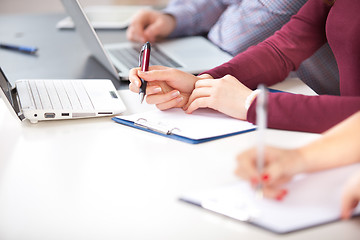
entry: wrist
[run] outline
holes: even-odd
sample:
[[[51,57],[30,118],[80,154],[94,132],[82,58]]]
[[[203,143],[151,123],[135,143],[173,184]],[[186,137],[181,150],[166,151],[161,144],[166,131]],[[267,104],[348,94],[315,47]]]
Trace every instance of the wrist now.
[[[200,79],[215,79],[209,74],[200,74],[202,75],[198,75],[197,78]]]
[[[260,91],[261,90],[257,89],[253,91],[246,97],[245,102],[245,108],[246,112],[247,112],[251,105],[254,100],[260,92]]]
[[[301,173],[307,173],[311,172],[311,163],[308,158],[308,156],[306,153],[306,148],[302,147],[303,148],[299,148],[291,150],[289,151],[293,151],[294,154],[293,159],[294,159],[293,164],[293,168],[294,170],[293,175]],[[310,166],[309,164],[310,162]]]

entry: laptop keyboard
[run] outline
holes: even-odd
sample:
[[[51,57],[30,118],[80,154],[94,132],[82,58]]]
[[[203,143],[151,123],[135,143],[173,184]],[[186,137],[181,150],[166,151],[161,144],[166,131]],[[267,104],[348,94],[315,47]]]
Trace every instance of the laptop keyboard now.
[[[79,110],[84,109],[94,109],[93,103],[92,103],[88,93],[87,92],[81,81],[67,80],[53,80],[49,81],[45,80],[32,80],[28,81],[21,81],[17,82],[16,87],[19,93],[21,105],[23,109],[29,108],[36,109],[75,109]]]
[[[139,65],[139,50],[135,48],[124,48],[120,49],[109,49],[108,51],[116,58],[128,68],[132,68],[140,66]],[[175,68],[183,67],[182,66],[174,60],[169,57],[158,49],[154,47],[152,47],[151,55],[150,60],[150,65],[160,65]]]

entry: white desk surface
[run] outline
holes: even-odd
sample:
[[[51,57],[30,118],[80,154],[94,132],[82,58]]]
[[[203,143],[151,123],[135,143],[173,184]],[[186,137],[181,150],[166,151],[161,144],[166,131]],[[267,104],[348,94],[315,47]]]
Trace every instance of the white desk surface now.
[[[1,100],[0,102],[0,240],[43,240],[142,239],[173,240],[182,239],[224,239],[228,240],[237,239],[359,239],[360,233],[360,223],[359,219],[334,223],[282,236],[277,235],[244,223],[229,219],[186,204],[177,200],[180,193],[211,188],[238,180],[233,173],[236,165],[235,158],[238,153],[255,144],[255,132],[239,135],[197,145],[188,144],[134,129],[115,123],[109,118],[41,122],[37,124],[19,121],[12,116]],[[274,130],[268,130],[268,139],[273,145],[285,147],[297,147],[319,137],[315,134]],[[120,92],[129,109],[127,113],[152,109],[152,106],[138,104],[138,95],[124,90]],[[289,80],[282,84],[284,90],[301,92],[305,89],[300,87],[297,81]]]

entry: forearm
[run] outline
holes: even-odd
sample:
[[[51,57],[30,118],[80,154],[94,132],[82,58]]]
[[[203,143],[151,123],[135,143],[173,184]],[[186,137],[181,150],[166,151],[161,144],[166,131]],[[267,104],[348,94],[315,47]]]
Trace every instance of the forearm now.
[[[176,21],[176,28],[169,37],[175,37],[187,35],[195,35],[201,33],[208,32],[209,30],[215,23],[222,13],[226,8],[226,6],[222,1],[212,0],[172,0],[168,5],[163,11],[163,12],[171,15],[175,17]]]
[[[328,95],[312,96],[308,96],[299,94],[283,93],[269,93],[268,110],[269,114],[268,121],[268,127],[270,128],[295,131],[322,133],[354,114],[360,109],[360,96],[332,96]],[[256,123],[256,106],[257,98],[252,103],[247,114],[247,120],[252,123]]]
[[[261,43],[248,49],[244,52],[239,54],[228,62],[206,72],[215,78],[219,78],[229,74],[235,77],[248,87],[252,89],[256,88],[259,83],[263,83],[269,86],[284,80],[288,76],[289,72],[297,69],[302,62],[316,52],[326,42],[325,27],[325,22],[329,9],[322,1],[309,1],[283,28]]]
[[[299,153],[300,153],[304,162],[304,172],[312,172],[346,165],[358,162],[360,162],[360,112],[356,113],[336,126],[324,133],[322,137],[314,142],[299,149]]]
[[[263,43],[250,48],[246,51],[239,54],[229,61],[217,67],[203,73],[209,74],[215,78],[220,78],[228,74],[233,76],[236,78],[246,86],[251,89],[256,89],[259,84],[262,83],[271,86],[285,79],[294,67],[290,61],[283,61],[276,51],[269,44]],[[282,63],[284,64],[277,64]]]

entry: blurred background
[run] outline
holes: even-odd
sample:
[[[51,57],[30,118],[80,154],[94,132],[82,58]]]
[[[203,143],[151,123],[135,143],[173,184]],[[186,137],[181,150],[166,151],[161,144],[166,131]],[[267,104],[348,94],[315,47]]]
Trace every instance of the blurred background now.
[[[0,0],[0,14],[22,14],[41,13],[62,12],[64,11],[60,0]],[[150,5],[160,7],[165,6],[168,0],[79,0],[83,6],[98,5]]]

